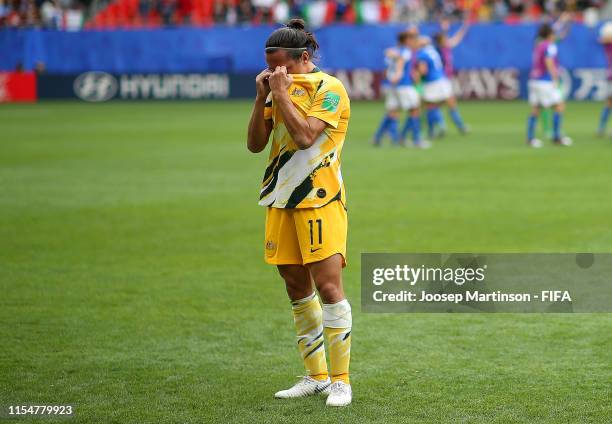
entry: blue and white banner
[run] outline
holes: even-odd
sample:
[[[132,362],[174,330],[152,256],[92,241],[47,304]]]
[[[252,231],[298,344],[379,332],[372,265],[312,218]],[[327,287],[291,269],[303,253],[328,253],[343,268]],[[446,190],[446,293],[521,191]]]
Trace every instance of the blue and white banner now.
[[[204,74],[195,73],[185,74],[161,74],[157,73],[143,74],[112,74],[104,72],[93,71],[74,75],[40,75],[38,81],[38,98],[43,99],[73,98],[89,102],[102,102],[112,100],[193,100],[216,99],[245,98],[251,97],[255,94],[254,75]]]
[[[252,98],[255,94],[255,74],[197,73],[182,74],[177,73],[114,74],[103,72],[94,71],[71,75],[38,75],[37,89],[39,99],[78,99],[89,102],[102,102],[112,100],[182,100],[237,99]],[[462,99],[485,100],[511,100],[527,98],[528,72],[513,68],[488,69],[480,68],[459,70],[453,81],[456,96]],[[607,95],[607,83],[605,71],[597,68],[578,68],[573,70],[563,69],[561,76],[563,89],[568,99],[579,100],[604,100]],[[327,70],[338,77],[346,87],[352,100],[375,100],[381,97],[382,72],[365,69],[345,70]]]

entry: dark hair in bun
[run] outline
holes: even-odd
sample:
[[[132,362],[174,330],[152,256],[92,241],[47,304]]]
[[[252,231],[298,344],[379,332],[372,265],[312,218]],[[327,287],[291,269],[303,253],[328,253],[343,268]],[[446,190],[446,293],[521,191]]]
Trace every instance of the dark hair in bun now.
[[[285,27],[296,29],[299,30],[305,30],[305,21],[301,19],[297,18],[296,18],[289,20]]]
[[[314,35],[310,32],[306,31],[305,21],[301,19],[295,18],[288,21],[286,25],[274,31],[269,37],[266,42],[266,48],[271,48],[275,47],[299,49],[304,48],[312,58],[319,47]],[[296,50],[294,51],[288,51],[291,57],[295,59],[299,58],[302,54],[302,50]]]
[[[538,32],[538,37],[542,39],[548,38],[549,36],[553,34],[553,29],[551,25],[547,23],[544,23],[539,27]]]

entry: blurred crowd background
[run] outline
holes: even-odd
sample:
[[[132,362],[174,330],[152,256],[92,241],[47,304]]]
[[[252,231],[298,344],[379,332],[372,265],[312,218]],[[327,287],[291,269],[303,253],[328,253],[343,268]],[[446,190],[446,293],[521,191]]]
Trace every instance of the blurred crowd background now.
[[[43,28],[64,30],[133,28],[154,28],[186,25],[197,26],[220,25],[265,25],[285,22],[290,17],[303,17],[312,28],[335,23],[358,24],[397,22],[407,22],[418,23],[446,18],[484,22],[496,22],[515,23],[541,20],[545,16],[553,17],[565,11],[571,12],[575,20],[595,23],[612,15],[612,2],[604,0],[402,0],[395,1],[376,0],[0,0],[0,28]]]

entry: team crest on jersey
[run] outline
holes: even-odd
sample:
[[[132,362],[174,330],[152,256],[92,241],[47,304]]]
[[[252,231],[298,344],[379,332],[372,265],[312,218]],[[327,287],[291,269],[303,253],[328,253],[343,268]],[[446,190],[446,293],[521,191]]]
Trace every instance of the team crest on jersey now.
[[[302,96],[305,94],[305,90],[301,88],[297,88],[297,86],[291,93],[290,95],[293,96]]]
[[[325,97],[322,103],[322,107],[323,109],[331,112],[335,112],[337,109],[339,104],[340,98],[341,97],[337,94],[332,92],[327,92],[329,93],[326,93]]]
[[[273,241],[269,240],[267,240],[265,248],[268,250],[274,250],[276,248],[276,244]]]

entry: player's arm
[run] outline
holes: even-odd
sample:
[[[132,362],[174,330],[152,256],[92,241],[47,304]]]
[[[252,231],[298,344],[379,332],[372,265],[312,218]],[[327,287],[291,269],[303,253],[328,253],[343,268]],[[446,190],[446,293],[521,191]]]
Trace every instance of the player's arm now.
[[[267,145],[273,125],[271,119],[265,119],[265,111],[267,98],[270,91],[269,84],[267,80],[272,72],[269,70],[263,70],[256,78],[256,83],[257,93],[253,109],[251,115],[248,128],[247,147],[251,152],[256,153],[261,152]]]
[[[558,77],[557,70],[555,65],[554,60],[552,57],[548,57],[546,58],[545,59],[545,65],[548,71],[551,76],[552,80],[555,85],[558,84]]]
[[[556,47],[553,43],[548,48],[544,61],[547,70],[551,76],[553,83],[556,84],[558,83],[558,72],[557,67],[555,63]]]
[[[416,68],[419,66],[413,66],[410,72],[413,82],[415,86],[419,85],[421,82],[422,76],[418,69]]]
[[[570,29],[571,25],[571,13],[567,12],[563,12],[559,17],[556,22],[553,23],[553,30],[555,33],[557,40],[564,40],[569,34]]]
[[[276,68],[276,69],[269,78],[269,81],[273,100],[276,106],[280,111],[286,128],[299,149],[306,149],[310,147],[324,130],[327,124],[315,117],[307,117],[306,119],[301,115],[293,104],[288,93],[288,89],[292,81],[291,76],[287,74],[285,66]]]
[[[451,49],[454,48],[461,43],[467,32],[469,27],[467,23],[468,22],[464,22],[460,28],[453,36],[449,37],[448,38],[448,45]]]
[[[384,52],[385,57],[392,59],[394,59],[398,57],[399,55],[396,49],[395,49],[391,47],[389,48],[387,48]]]

